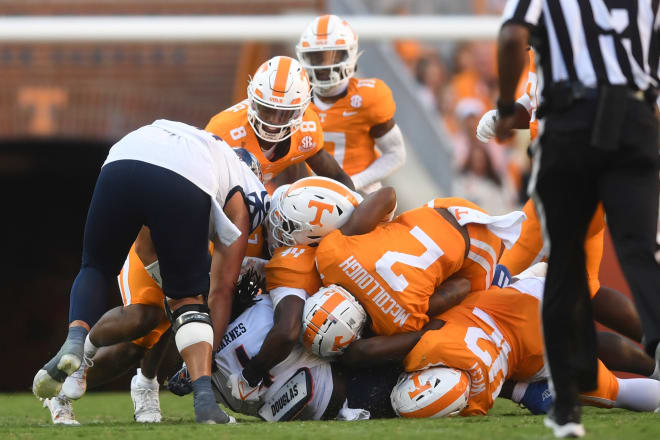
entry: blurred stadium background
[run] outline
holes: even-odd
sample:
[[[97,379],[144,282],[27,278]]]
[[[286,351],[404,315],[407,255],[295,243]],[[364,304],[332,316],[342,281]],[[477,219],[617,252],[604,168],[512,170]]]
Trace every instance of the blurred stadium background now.
[[[83,224],[96,177],[109,147],[126,133],[161,117],[203,127],[215,113],[244,99],[248,76],[268,57],[283,54],[293,56],[297,36],[315,15],[331,12],[341,16],[354,26],[364,53],[359,62],[358,76],[383,78],[392,89],[397,105],[396,119],[407,139],[408,163],[388,181],[397,188],[400,208],[414,207],[437,195],[457,195],[472,199],[495,214],[522,206],[529,167],[526,151],[530,136],[522,131],[511,147],[479,143],[473,135],[480,118],[496,101],[496,67],[494,38],[504,0],[82,0],[0,0],[0,191],[3,210],[0,295],[9,306],[2,319],[1,353],[19,365],[5,364],[0,379],[0,391],[27,390],[37,368],[56,351],[65,335],[69,288],[79,268]],[[25,20],[36,17],[115,16],[116,24],[134,14],[143,18],[174,15],[185,22],[185,16],[221,17],[238,16],[249,22],[227,37],[169,39],[167,35],[128,39],[55,39],[48,27]],[[603,284],[628,292],[608,238],[601,276]],[[111,297],[111,305],[119,305],[119,293]],[[125,378],[109,387],[126,386]],[[390,22],[398,26],[378,28]]]

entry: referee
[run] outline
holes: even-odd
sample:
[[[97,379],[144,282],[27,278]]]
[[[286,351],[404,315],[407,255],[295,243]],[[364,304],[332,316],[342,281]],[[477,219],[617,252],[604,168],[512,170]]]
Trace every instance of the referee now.
[[[555,403],[544,422],[559,437],[579,437],[584,435],[578,393],[595,389],[597,384],[596,339],[585,271],[584,237],[598,202],[603,202],[616,251],[642,320],[647,352],[660,361],[660,269],[653,256],[658,214],[660,156],[658,152],[658,123],[654,116],[654,103],[657,95],[660,48],[660,25],[659,0],[507,0],[498,44],[499,88],[497,135],[500,140],[511,137],[515,122],[515,90],[525,64],[525,49],[530,42],[536,52],[541,95],[539,111],[539,141],[533,145],[534,157],[530,191],[535,200],[550,252],[542,315],[547,361],[552,377]]]

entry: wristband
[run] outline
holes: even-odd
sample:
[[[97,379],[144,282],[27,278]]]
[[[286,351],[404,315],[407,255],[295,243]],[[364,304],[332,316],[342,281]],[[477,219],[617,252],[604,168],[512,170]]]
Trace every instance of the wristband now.
[[[504,103],[499,100],[498,99],[497,104],[498,117],[505,117],[513,115],[515,112],[515,101],[513,101],[509,103]]]

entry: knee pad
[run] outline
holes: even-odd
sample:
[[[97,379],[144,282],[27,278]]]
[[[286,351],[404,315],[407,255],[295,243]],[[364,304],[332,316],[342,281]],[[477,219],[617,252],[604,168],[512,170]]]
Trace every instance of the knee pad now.
[[[190,304],[181,307],[175,311],[171,311],[167,306],[168,316],[172,324],[172,329],[175,335],[175,341],[179,352],[191,345],[201,342],[206,342],[213,347],[213,326],[208,306],[204,304]]]

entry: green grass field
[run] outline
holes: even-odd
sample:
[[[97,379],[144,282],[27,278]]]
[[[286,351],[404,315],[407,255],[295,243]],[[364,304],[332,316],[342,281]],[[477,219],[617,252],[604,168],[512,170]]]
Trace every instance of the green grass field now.
[[[0,394],[0,439],[104,439],[108,438],[153,440],[198,438],[219,439],[261,439],[265,440],[305,438],[342,440],[348,438],[371,439],[399,438],[412,439],[523,439],[552,438],[550,431],[544,428],[542,416],[531,416],[508,401],[498,400],[490,415],[486,417],[417,420],[379,420],[359,422],[297,422],[270,424],[248,417],[237,415],[237,425],[197,425],[193,423],[192,397],[179,398],[166,392],[161,392],[161,405],[165,421],[157,425],[143,425],[133,422],[131,401],[128,393],[90,393],[74,405],[77,417],[83,426],[51,426],[48,410],[42,407],[40,402],[30,394]],[[599,439],[660,439],[660,414],[647,413],[643,414],[619,410],[607,410],[587,408],[583,419],[588,432],[587,438]]]

